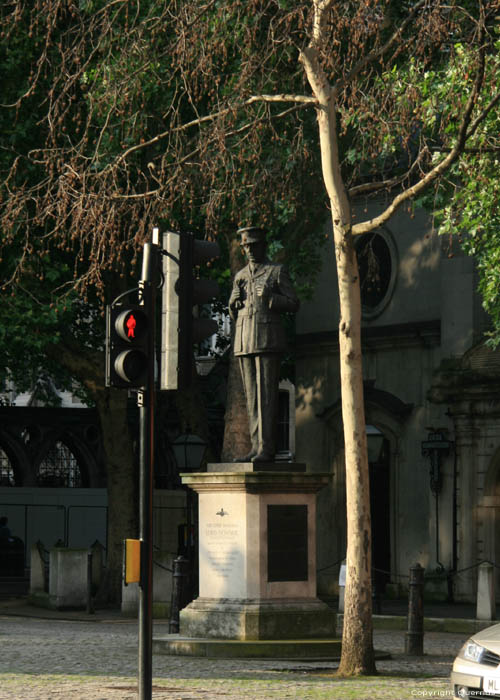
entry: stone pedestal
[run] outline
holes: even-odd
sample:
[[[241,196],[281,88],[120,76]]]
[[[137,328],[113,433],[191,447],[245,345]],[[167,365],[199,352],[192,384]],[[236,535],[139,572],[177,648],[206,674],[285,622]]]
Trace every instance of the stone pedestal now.
[[[75,608],[85,608],[87,603],[87,563],[88,549],[75,549],[54,547],[50,551],[49,572],[49,606],[56,609]]]
[[[241,640],[309,639],[335,636],[335,612],[316,597],[316,493],[328,483],[329,475],[306,473],[304,464],[258,464],[258,472],[252,463],[210,464],[207,472],[182,475],[182,482],[199,493],[199,597],[180,612],[180,632],[181,636]]]

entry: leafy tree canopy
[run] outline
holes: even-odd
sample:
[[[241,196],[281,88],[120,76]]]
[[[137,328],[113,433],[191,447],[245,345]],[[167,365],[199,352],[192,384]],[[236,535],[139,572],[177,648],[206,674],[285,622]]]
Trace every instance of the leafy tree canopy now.
[[[229,283],[228,257],[230,241],[239,223],[256,220],[273,224],[271,254],[288,258],[293,272],[302,278],[302,294],[309,290],[308,272],[317,268],[319,237],[303,235],[322,207],[312,205],[323,197],[318,186],[312,114],[305,118],[295,105],[284,109],[256,102],[249,117],[232,108],[233,100],[243,98],[262,82],[260,63],[265,49],[272,72],[266,80],[269,88],[277,72],[294,85],[300,72],[287,55],[279,59],[265,43],[268,33],[262,29],[271,19],[262,8],[255,17],[245,13],[243,5],[227,6],[223,3],[97,2],[75,3],[46,0],[32,4],[7,3],[1,8],[3,32],[0,42],[0,64],[7,81],[3,84],[0,113],[1,224],[0,263],[2,299],[9,299],[8,312],[0,325],[5,362],[19,387],[34,381],[26,369],[47,366],[46,347],[53,345],[77,348],[82,338],[88,351],[102,346],[103,322],[98,313],[103,301],[130,287],[139,273],[138,254],[153,225],[192,229],[219,238],[224,254],[221,264],[212,272],[226,288]],[[48,369],[66,383],[60,363],[48,361]],[[297,245],[285,249],[281,240],[285,236]],[[250,53],[259,44],[259,56]]]
[[[85,296],[90,286],[104,299],[111,271],[125,277],[137,268],[137,252],[155,224],[175,228],[191,226],[209,237],[231,237],[238,224],[257,222],[271,227],[282,255],[290,258],[298,273],[314,266],[317,239],[306,236],[325,199],[319,174],[317,140],[310,92],[298,56],[305,50],[314,29],[313,3],[278,0],[205,0],[125,0],[105,1],[41,0],[28,4],[13,0],[2,5],[1,61],[8,79],[2,97],[2,199],[0,211],[4,250],[18,251],[6,282],[18,281],[38,256],[38,266],[61,251],[72,257],[65,284],[57,289],[57,297],[75,288]],[[457,47],[475,37],[479,15],[483,15],[490,44],[496,3],[403,3],[387,0],[329,2],[326,39],[319,51],[324,72],[334,84],[344,146],[343,167],[352,194],[392,185],[396,175],[408,183],[418,168],[426,168],[425,155],[429,138],[444,144],[450,140],[450,122],[436,116],[434,103],[426,109],[416,85],[425,82],[428,71],[458,61]],[[444,84],[441,98],[450,105],[453,101],[452,87]]]
[[[470,141],[461,159],[457,162],[435,190],[424,196],[420,202],[433,212],[439,232],[443,235],[451,237],[457,236],[464,250],[475,259],[479,274],[479,290],[482,296],[483,304],[491,319],[490,342],[496,347],[500,341],[500,180],[499,175],[500,153],[500,112],[497,108],[489,111],[487,116]],[[450,118],[449,105],[442,100],[442,93],[451,83],[455,89],[455,104],[459,110],[463,103],[463,86],[471,80],[470,62],[470,48],[460,45],[456,49],[456,61],[439,74],[433,72],[429,74],[426,89],[428,96],[426,105],[432,102],[440,105],[439,118],[446,122],[448,132],[454,133],[454,123]],[[478,104],[486,106],[495,96],[493,88],[500,72],[500,39],[496,38],[487,66],[487,84],[492,86],[491,93],[485,92],[478,97]],[[439,158],[442,151],[441,144],[437,143],[434,152],[434,159]],[[497,27],[497,38],[500,33]]]
[[[298,210],[304,215],[302,192],[313,189],[305,180],[315,171],[309,133],[313,119],[304,120],[296,106],[278,110],[264,102],[256,102],[249,116],[237,109],[254,91],[272,87],[278,75],[296,88],[300,83],[300,70],[293,64],[290,50],[277,53],[275,42],[266,43],[281,20],[277,8],[258,3],[251,9],[246,3],[148,2],[75,2],[44,0],[27,7],[16,2],[3,7],[5,69],[12,77],[4,101],[3,120],[10,123],[11,143],[3,143],[4,196],[0,215],[6,243],[43,259],[55,249],[70,253],[75,263],[71,272],[76,289],[85,291],[93,284],[103,296],[108,270],[126,274],[137,265],[137,247],[149,237],[152,224],[198,228],[215,237],[221,229],[232,231],[239,222],[258,218],[260,222],[295,227]],[[26,255],[15,262],[14,279],[30,265]],[[285,15],[288,29],[299,21],[304,9]],[[290,120],[279,117],[282,111],[290,112]]]

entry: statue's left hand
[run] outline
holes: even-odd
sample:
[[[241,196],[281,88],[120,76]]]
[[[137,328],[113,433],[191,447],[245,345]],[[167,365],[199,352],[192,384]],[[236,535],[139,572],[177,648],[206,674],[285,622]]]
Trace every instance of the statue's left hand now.
[[[268,295],[269,291],[264,281],[259,280],[256,284],[255,287],[256,293],[258,297],[262,298],[262,301],[266,300],[265,299]]]

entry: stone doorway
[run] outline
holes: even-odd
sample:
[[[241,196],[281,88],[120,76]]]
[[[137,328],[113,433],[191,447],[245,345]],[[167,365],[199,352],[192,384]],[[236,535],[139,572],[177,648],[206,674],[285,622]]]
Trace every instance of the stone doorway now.
[[[367,431],[369,468],[370,472],[370,500],[372,524],[372,557],[373,583],[376,594],[380,595],[384,593],[385,587],[390,580],[391,562],[390,500],[390,442],[375,426],[367,425]]]
[[[497,602],[500,602],[500,450],[497,450],[492,459],[485,477],[484,494],[480,504],[479,513],[479,517],[484,521],[484,544],[483,559],[493,562],[495,569],[494,573],[496,598]]]

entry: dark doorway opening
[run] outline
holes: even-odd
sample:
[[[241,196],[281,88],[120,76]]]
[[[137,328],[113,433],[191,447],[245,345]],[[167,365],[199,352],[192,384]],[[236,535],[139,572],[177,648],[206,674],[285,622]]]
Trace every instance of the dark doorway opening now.
[[[367,426],[368,454],[370,477],[370,498],[372,529],[372,561],[374,594],[379,595],[383,594],[386,586],[390,579],[391,561],[390,512],[390,443],[379,430],[372,426]]]

